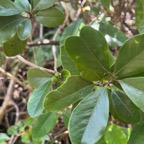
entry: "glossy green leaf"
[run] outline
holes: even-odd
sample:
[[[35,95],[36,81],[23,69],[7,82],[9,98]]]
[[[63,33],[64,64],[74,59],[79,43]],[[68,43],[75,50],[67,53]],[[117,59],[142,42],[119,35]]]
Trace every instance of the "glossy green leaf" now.
[[[144,112],[144,77],[138,77],[136,78],[128,78],[120,81],[120,83],[124,91],[131,100],[138,108]]]
[[[113,91],[111,96],[112,96],[113,107],[114,106],[116,112],[121,119],[126,122],[131,124],[135,124],[140,122],[141,120],[141,113],[140,111],[127,96],[128,95],[126,95],[123,93],[119,91]]]
[[[144,33],[144,1],[142,0],[136,0],[136,4],[135,13],[136,11],[135,15],[136,21],[136,25],[138,29],[139,33]]]
[[[28,102],[27,108],[28,112],[31,117],[36,117],[42,113],[44,109],[44,100],[47,95],[50,91],[51,82],[47,82],[49,83],[46,83],[41,86],[38,86],[40,87],[36,89],[31,95]]]
[[[100,0],[103,6],[107,8],[109,10],[110,5],[111,1],[112,0]]]
[[[9,16],[18,14],[24,11],[23,10],[23,9],[15,4],[15,3],[10,0],[0,0],[0,16]]]
[[[109,66],[110,68],[109,60],[110,60],[108,47],[106,41],[101,33],[92,28],[88,26],[84,26],[81,30],[80,35],[80,37],[76,36],[72,36],[66,39],[65,46],[68,53],[73,60],[76,64],[79,71],[82,77],[88,80],[95,81],[100,80],[105,77],[105,74],[109,73]]]
[[[33,88],[37,88],[42,85],[48,82],[49,80],[50,82],[50,80],[53,76],[50,74],[42,70],[36,68],[32,68],[28,70],[27,74],[27,78],[29,83]]]
[[[69,130],[70,138],[73,144],[93,144],[97,142],[103,135],[105,131],[105,129],[107,125],[109,114],[109,105],[107,89],[103,88],[101,88],[97,90],[89,95],[79,103],[73,111],[70,118],[69,126]]]
[[[63,23],[64,19],[64,14],[58,9],[53,7],[51,8],[40,11],[36,14],[36,20],[42,24],[47,27],[55,27]]]
[[[67,80],[64,84],[55,90],[49,93],[46,98],[45,101],[45,108],[49,111],[58,111],[65,108],[66,107],[82,99],[88,95],[92,90],[93,88],[92,83],[83,79],[79,76],[72,76],[67,79]]]
[[[31,33],[32,28],[32,24],[30,19],[25,19],[19,26],[17,32],[17,34],[20,40],[24,40],[28,39]]]
[[[144,47],[143,39],[144,35],[139,35],[132,37],[132,38],[125,42],[123,46],[122,46],[115,64],[114,71],[115,76],[119,78],[121,78],[134,75],[134,74],[141,73],[143,71],[144,71],[143,67],[144,67],[143,59],[144,57],[144,51],[143,47]]]
[[[13,15],[15,16],[0,17],[0,22],[1,20],[0,25],[0,35],[1,35],[0,39],[0,43],[3,43],[7,41],[12,38],[15,34],[20,23],[21,24],[24,20],[25,22],[25,18],[22,18],[24,17],[17,15]]]
[[[62,34],[60,42],[60,45],[63,46],[64,44],[65,39],[69,36],[70,36],[74,35],[72,36],[76,35],[74,36],[78,35],[79,31],[83,24],[81,19],[77,19],[79,20],[74,21],[68,25],[69,26],[65,28],[63,33]]]
[[[61,49],[61,56],[62,64],[63,68],[69,70],[69,71],[71,74],[72,75],[79,75],[79,73],[76,67],[76,65],[67,52],[64,46],[62,46]]]
[[[32,136],[34,139],[38,139],[41,138],[47,134],[53,129],[57,122],[58,117],[57,114],[58,113],[45,113],[38,117],[38,119],[36,120],[32,129]]]
[[[112,124],[112,126],[111,124],[105,133],[105,139],[107,144],[127,144],[127,139],[124,133],[120,127],[116,125]]]
[[[132,130],[128,143],[129,144],[143,144],[144,142],[144,118],[143,121],[139,124],[135,125]]]
[[[30,12],[31,8],[31,6],[28,0],[15,0],[15,3],[23,9],[23,11]]]
[[[6,42],[4,43],[3,44],[4,51],[7,56],[14,56],[19,54],[22,53],[26,46],[27,42],[27,40],[25,40],[23,41],[18,38],[17,33],[16,35]]]
[[[113,103],[112,101],[111,92],[109,94],[109,100],[110,112],[111,116],[118,121],[122,123],[128,124],[120,118],[117,113]]]
[[[33,6],[33,11],[42,10],[49,8],[55,4],[58,0],[32,0]]]
[[[123,32],[114,27],[113,25],[105,22],[106,23],[102,22],[96,22],[92,24],[92,28],[93,27],[98,30],[104,35],[107,42],[109,46],[114,47],[118,46],[122,46],[124,42],[128,39]]]

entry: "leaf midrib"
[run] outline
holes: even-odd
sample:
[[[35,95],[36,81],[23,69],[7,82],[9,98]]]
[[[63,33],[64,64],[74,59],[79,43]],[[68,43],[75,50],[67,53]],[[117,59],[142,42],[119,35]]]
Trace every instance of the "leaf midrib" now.
[[[85,46],[90,53],[94,58],[96,61],[101,67],[104,71],[108,73],[108,70],[101,64],[97,58],[91,51],[89,48],[89,47],[82,37],[79,38],[83,41],[83,42]],[[100,79],[101,79],[101,75],[100,77],[99,74],[97,74]]]

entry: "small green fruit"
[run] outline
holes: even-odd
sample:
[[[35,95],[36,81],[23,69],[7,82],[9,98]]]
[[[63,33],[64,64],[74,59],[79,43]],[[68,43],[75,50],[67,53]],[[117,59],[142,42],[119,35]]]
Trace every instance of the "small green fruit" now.
[[[55,75],[55,77],[59,78],[60,77],[60,73],[58,72],[56,72]]]
[[[58,78],[54,76],[54,77],[51,78],[52,83],[56,83],[58,80]]]

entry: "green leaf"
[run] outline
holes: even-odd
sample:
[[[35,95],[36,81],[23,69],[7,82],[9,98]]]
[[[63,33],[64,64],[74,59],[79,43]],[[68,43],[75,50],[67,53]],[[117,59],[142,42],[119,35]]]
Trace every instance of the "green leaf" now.
[[[14,56],[19,54],[22,53],[26,46],[27,42],[27,40],[25,40],[23,41],[18,38],[17,33],[16,35],[6,42],[4,43],[3,44],[4,51],[7,56]]]
[[[105,131],[105,129],[107,125],[109,114],[109,105],[107,89],[105,88],[101,88],[97,90],[89,95],[79,103],[73,111],[70,118],[69,126],[69,130],[70,138],[73,144],[93,144],[97,142],[103,135]]]
[[[144,35],[139,35],[132,37],[132,38],[125,42],[123,46],[122,46],[115,64],[114,71],[115,76],[119,78],[123,78],[129,76],[131,76],[135,74],[142,73],[140,72],[144,71],[143,67],[144,67],[143,59],[144,55],[144,51],[143,47],[144,47],[143,39]]]
[[[31,6],[28,0],[15,0],[15,3],[20,7],[24,10],[22,11],[30,12],[31,8]]]
[[[108,47],[106,41],[101,33],[92,28],[88,26],[84,26],[81,30],[80,35],[80,37],[76,36],[72,36],[66,39],[65,46],[68,53],[73,60],[76,64],[79,71],[82,77],[88,80],[95,81],[100,80],[105,77],[105,74],[109,73],[109,68],[110,66],[109,61],[110,57],[109,56],[109,52]]]
[[[11,135],[17,135],[18,134],[18,130],[16,125],[12,125],[14,126],[10,126],[7,131],[8,134]]]
[[[99,141],[94,144],[107,144],[104,137],[102,137]]]
[[[37,120],[36,120],[34,125],[32,129],[32,136],[34,139],[38,139],[44,136],[50,132],[54,127],[56,125],[57,121],[58,118],[57,113],[47,113],[40,115]]]
[[[53,7],[51,8],[40,11],[36,14],[36,20],[42,24],[47,27],[55,27],[63,23],[64,19],[64,14],[58,9]]]
[[[32,24],[30,19],[25,19],[19,26],[17,32],[17,34],[20,40],[24,40],[28,39],[31,33],[32,28]]]
[[[135,15],[136,21],[136,25],[138,29],[139,33],[144,33],[144,1],[142,0],[136,0],[136,4],[135,13],[136,11]]]
[[[112,126],[111,124],[105,133],[105,139],[107,144],[127,144],[127,139],[124,133],[120,127],[116,125],[112,124]]]
[[[46,0],[48,1],[44,0],[32,0],[33,6],[33,11],[35,11],[39,10],[37,11],[49,8],[55,4],[58,0]]]
[[[60,41],[60,45],[63,46],[64,44],[65,39],[69,36],[76,35],[74,36],[78,35],[80,28],[85,24],[82,23],[82,19],[77,19],[79,20],[74,21],[68,25],[69,26],[65,28],[63,33],[62,34]]]
[[[23,10],[21,7],[20,7],[14,4],[15,3],[10,0],[0,0],[0,16],[9,16],[18,14],[24,11]]]
[[[113,47],[122,46],[124,42],[128,39],[123,32],[114,27],[112,24],[104,22],[96,22],[92,24],[92,28],[93,27],[98,30],[104,35],[107,42],[109,46]]]
[[[33,88],[37,88],[42,85],[48,82],[49,80],[50,82],[50,80],[53,76],[50,74],[42,70],[36,68],[32,68],[28,70],[27,74],[27,78],[29,83]]]
[[[49,93],[47,96],[45,100],[45,106],[46,110],[51,111],[58,111],[65,108],[66,107],[82,99],[88,95],[92,90],[93,89],[92,85],[93,85],[92,83],[83,79],[79,76],[72,76],[67,79],[67,80],[64,84],[55,90]]]
[[[128,143],[129,144],[143,144],[144,142],[144,120],[139,124],[135,125],[132,130]]]
[[[51,82],[51,81],[44,84],[35,90],[31,95],[28,102],[27,108],[28,112],[31,117],[35,117],[39,115],[43,112],[44,108],[44,100],[47,95],[50,91]]]
[[[144,77],[139,77],[135,78],[128,78],[120,81],[120,83],[124,91],[131,100],[138,108],[144,112],[144,84],[143,86],[144,82]]]
[[[111,1],[112,0],[101,0],[102,5],[108,9],[109,10],[110,5]]]
[[[72,75],[79,75],[79,73],[76,67],[76,65],[67,52],[65,47],[63,45],[61,48],[61,56],[62,64],[63,68],[69,70],[69,71],[71,74]]]
[[[0,35],[1,35],[0,39],[0,43],[3,43],[7,41],[13,37],[16,33],[17,29],[22,22],[25,21],[26,18],[22,18],[24,17],[17,15],[13,15],[15,16],[0,17],[0,22],[1,20],[0,25]]]
[[[120,118],[117,113],[115,108],[114,107],[112,100],[111,93],[109,91],[109,101],[110,109],[110,113],[113,117],[115,119],[122,123],[125,123],[128,124],[125,122],[121,119]]]
[[[10,139],[7,135],[7,134],[4,133],[0,133],[0,142],[2,142],[6,141]]]
[[[140,122],[141,120],[141,113],[140,111],[127,96],[128,95],[126,95],[123,93],[119,91],[113,91],[111,96],[112,96],[113,107],[114,106],[116,112],[120,118],[121,119],[126,122],[131,124],[135,124]]]

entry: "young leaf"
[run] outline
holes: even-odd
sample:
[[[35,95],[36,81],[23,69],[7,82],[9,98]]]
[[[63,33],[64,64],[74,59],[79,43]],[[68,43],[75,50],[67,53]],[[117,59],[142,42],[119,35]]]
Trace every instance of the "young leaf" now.
[[[24,50],[26,46],[27,40],[25,40],[23,41],[18,38],[17,34],[15,34],[15,36],[11,38],[11,39],[4,43],[3,44],[4,51],[7,56],[14,56],[19,54]]]
[[[124,133],[120,127],[113,124],[112,125],[111,124],[105,133],[105,139],[107,144],[127,144],[127,139]]]
[[[109,61],[109,52],[107,44],[105,39],[101,33],[92,28],[88,26],[84,26],[81,30],[80,35],[80,37],[76,36],[72,36],[66,39],[65,44],[66,49],[68,53],[73,60],[76,64],[79,71],[82,77],[88,80],[95,81],[100,80],[105,77],[105,74],[109,73],[109,66],[110,68]]]
[[[136,6],[135,13],[136,11],[135,15],[136,21],[136,25],[138,29],[139,33],[144,33],[144,18],[143,20],[144,16],[144,1],[142,0],[137,0],[136,2]]]
[[[20,40],[24,40],[28,39],[31,33],[32,28],[32,24],[30,19],[25,19],[19,26],[17,32],[17,34]]]
[[[107,89],[105,88],[101,88],[97,90],[89,95],[79,103],[73,111],[70,118],[69,127],[70,138],[73,144],[93,144],[97,142],[103,135],[105,131],[105,129],[107,125],[109,114],[109,105]]]
[[[44,99],[50,91],[51,81],[50,81],[46,83],[41,86],[34,91],[31,95],[28,102],[27,108],[28,112],[31,117],[35,117],[41,114],[44,109]]]
[[[51,8],[40,11],[36,14],[36,20],[42,24],[47,27],[55,27],[63,23],[64,19],[64,14],[58,9],[53,7]]]
[[[131,76],[135,74],[142,73],[140,72],[144,71],[143,67],[144,67],[143,59],[144,55],[144,51],[143,47],[144,47],[143,39],[144,35],[139,35],[132,37],[132,38],[125,42],[123,46],[122,46],[118,57],[115,64],[114,70],[115,76],[119,78],[123,78],[129,76]]]
[[[38,117],[38,119],[36,120],[32,129],[32,135],[33,139],[38,139],[44,136],[50,132],[54,127],[56,125],[57,121],[58,118],[57,113],[45,113]]]
[[[38,11],[43,10],[49,8],[55,4],[58,0],[32,0],[33,10],[34,11]]]
[[[62,64],[63,68],[69,70],[69,71],[71,74],[72,75],[79,75],[79,73],[76,67],[76,65],[67,52],[64,46],[62,46],[61,49],[61,56]]]
[[[15,3],[10,0],[0,0],[0,16],[9,16],[18,14],[24,11],[23,10],[21,7],[20,7],[16,5],[15,4]]]
[[[124,91],[131,100],[138,108],[144,112],[144,77],[138,77],[136,78],[128,78],[120,81],[120,83]]]
[[[15,3],[20,7],[24,10],[22,11],[30,12],[31,8],[31,6],[28,0],[15,0]]]
[[[90,82],[83,79],[79,76],[70,76],[65,83],[57,89],[49,93],[46,98],[44,103],[46,110],[51,111],[58,111],[65,108],[66,107],[82,99],[87,96],[91,92],[93,88],[92,87],[93,84]]]
[[[135,125],[132,130],[128,143],[129,144],[143,144],[144,142],[144,118],[143,121],[139,124]]]
[[[141,113],[140,111],[127,96],[128,95],[126,95],[123,93],[119,91],[113,91],[111,96],[112,98],[113,105],[115,109],[116,112],[120,118],[121,119],[126,122],[131,124],[135,124],[140,122],[141,120]]]
[[[27,74],[27,78],[29,83],[33,88],[37,88],[42,85],[48,82],[49,80],[50,82],[50,80],[53,76],[50,74],[42,70],[36,68],[32,68],[28,70]]]
[[[24,19],[26,18],[22,18],[24,17],[17,15],[13,15],[15,16],[0,17],[0,22],[1,20],[0,25],[0,35],[1,35],[0,39],[0,43],[3,43],[7,41],[12,38],[15,34],[20,23],[21,23],[26,20]]]

